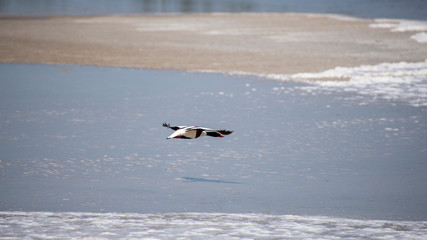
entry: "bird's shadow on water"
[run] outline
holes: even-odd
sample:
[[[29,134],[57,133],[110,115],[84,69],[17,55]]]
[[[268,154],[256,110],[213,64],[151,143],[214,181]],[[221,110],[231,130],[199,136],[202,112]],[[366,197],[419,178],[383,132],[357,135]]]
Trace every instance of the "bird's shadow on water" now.
[[[184,182],[195,182],[212,183],[219,183],[236,184],[241,184],[243,183],[232,181],[227,181],[216,179],[197,178],[191,177],[181,177],[180,180]]]

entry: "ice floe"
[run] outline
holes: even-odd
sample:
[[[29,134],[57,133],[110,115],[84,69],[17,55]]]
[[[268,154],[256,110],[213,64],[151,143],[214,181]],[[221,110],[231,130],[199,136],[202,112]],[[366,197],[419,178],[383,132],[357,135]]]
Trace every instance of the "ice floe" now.
[[[427,33],[425,32],[421,32],[419,33],[418,33],[414,35],[411,36],[411,39],[413,39],[418,42],[421,43],[427,43]]]
[[[305,82],[309,84],[298,88],[305,91],[312,92],[318,90],[352,92],[371,97],[395,101],[404,101],[415,107],[427,106],[427,60],[423,62],[410,63],[406,62],[392,63],[383,63],[376,65],[364,65],[357,67],[338,67],[326,71],[315,73],[301,73],[290,75],[278,75],[272,74],[263,76],[267,78],[284,81],[295,80]]]
[[[427,42],[427,39],[425,31],[427,31],[427,21],[404,20],[381,19],[377,19],[376,18],[375,23],[369,25],[369,27],[374,28],[381,28],[390,29],[390,31],[395,32],[420,32],[416,34],[411,36],[411,40],[412,39],[418,42],[423,43]]]
[[[0,212],[0,225],[9,230],[0,233],[0,239],[109,239],[113,238],[136,239],[424,239],[427,233],[427,221],[395,221],[373,220],[362,220],[317,216],[250,214],[211,213],[196,212],[192,213],[136,214],[132,213],[89,213],[67,212]]]

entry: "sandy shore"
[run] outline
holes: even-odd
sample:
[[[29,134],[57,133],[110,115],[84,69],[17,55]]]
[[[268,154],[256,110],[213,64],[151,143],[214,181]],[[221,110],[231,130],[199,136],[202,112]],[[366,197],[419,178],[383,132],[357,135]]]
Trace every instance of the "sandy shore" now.
[[[341,18],[335,16],[304,14],[252,14],[211,14],[123,16],[67,17],[43,18],[0,18],[0,62],[64,64],[80,64],[158,69],[169,69],[203,71],[240,72],[259,74],[290,74],[302,72],[316,72],[340,66],[348,67],[386,62],[415,61],[425,61],[427,54],[426,43],[418,43],[410,38],[412,32],[392,32],[388,29],[368,27],[374,20]]]

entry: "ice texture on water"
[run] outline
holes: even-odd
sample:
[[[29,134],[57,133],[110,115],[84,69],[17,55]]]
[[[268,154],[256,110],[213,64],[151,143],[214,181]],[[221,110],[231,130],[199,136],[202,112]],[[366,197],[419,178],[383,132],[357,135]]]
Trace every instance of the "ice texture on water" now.
[[[376,18],[375,23],[369,25],[369,27],[374,28],[381,28],[390,29],[391,32],[419,32],[411,36],[411,40],[412,39],[420,43],[424,43],[427,42],[427,39],[425,31],[427,31],[427,21],[402,20],[384,19],[377,19]]]
[[[208,213],[176,213],[154,214],[113,213],[43,212],[0,212],[0,226],[9,230],[0,232],[0,239],[45,238],[53,239],[84,238],[96,239],[125,238],[150,239],[423,239],[427,233],[427,221],[400,221],[362,220],[315,216],[278,215],[256,214]]]
[[[418,31],[426,31],[427,29],[427,21],[402,20],[388,19],[377,19],[376,18],[375,23],[368,25],[372,28],[385,28],[389,29],[393,32],[399,32]]]
[[[298,88],[307,92],[312,92],[316,90],[352,92],[371,97],[372,100],[379,98],[395,101],[404,101],[415,107],[427,106],[427,61],[412,63],[405,62],[393,63],[383,63],[376,65],[364,65],[357,67],[338,67],[323,72],[315,73],[302,73],[291,75],[266,75],[267,78],[285,81],[293,80],[304,81],[310,84],[306,86]]]
[[[426,43],[427,41],[427,33],[425,32],[421,32],[416,34],[412,36],[411,37],[411,38],[420,43]]]

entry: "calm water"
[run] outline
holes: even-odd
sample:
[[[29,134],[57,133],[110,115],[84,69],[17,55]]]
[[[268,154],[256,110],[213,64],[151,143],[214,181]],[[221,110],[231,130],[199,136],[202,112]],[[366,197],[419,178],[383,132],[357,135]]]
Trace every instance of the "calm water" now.
[[[382,18],[427,19],[427,1],[421,0],[407,0],[403,1],[389,0],[288,0],[187,0],[127,0],[121,1],[99,0],[86,1],[78,0],[71,1],[65,0],[0,0],[0,15],[48,16],[49,15],[89,15],[112,14],[135,14],[158,13],[199,13],[222,12],[291,12],[341,14],[359,17],[370,18]]]
[[[41,239],[91,238],[101,239],[124,238],[149,239],[299,239],[374,239],[383,238],[406,239],[423,239],[427,233],[427,158],[426,95],[420,89],[427,87],[427,77],[407,72],[409,83],[403,83],[403,93],[388,95],[378,90],[384,85],[355,86],[350,81],[349,87],[274,81],[245,76],[82,66],[9,64],[0,64],[0,193],[0,239],[36,238]],[[161,126],[165,120],[174,125],[198,125],[236,131],[231,135],[221,139],[206,137],[194,140],[165,139],[172,131]],[[386,71],[394,89],[398,86],[390,70],[401,76],[402,70],[417,72],[423,63],[389,65]]]
[[[0,239],[61,239],[78,238],[111,239],[119,238],[150,239],[367,239],[424,239],[427,234],[427,107],[425,63],[384,64],[344,70],[358,80],[347,83],[297,83],[288,81],[288,76],[270,77],[280,81],[243,76],[82,66],[53,65],[0,64]],[[383,0],[378,1],[316,0],[297,1],[217,0],[108,1],[104,0],[84,1],[45,0],[27,1],[0,0],[0,16],[31,16],[164,13],[253,12],[291,12],[332,13],[371,18],[427,19],[427,1],[419,0],[405,1]],[[160,126],[165,121],[178,125],[194,125],[235,130],[233,134],[221,139],[207,137],[194,140],[165,140],[171,131]],[[341,74],[337,68],[331,74]],[[321,72],[313,77],[323,77]]]
[[[143,213],[160,212],[207,212],[296,214],[381,219],[427,220],[427,157],[426,107],[414,107],[404,101],[383,99],[365,94],[306,90],[306,84],[262,80],[257,78],[171,71],[156,71],[103,67],[47,65],[1,64],[0,139],[1,160],[0,165],[0,210],[48,211],[131,212]],[[206,137],[195,140],[165,139],[172,131],[161,126],[165,121],[178,125],[196,125],[236,131],[231,135],[220,139]]]

